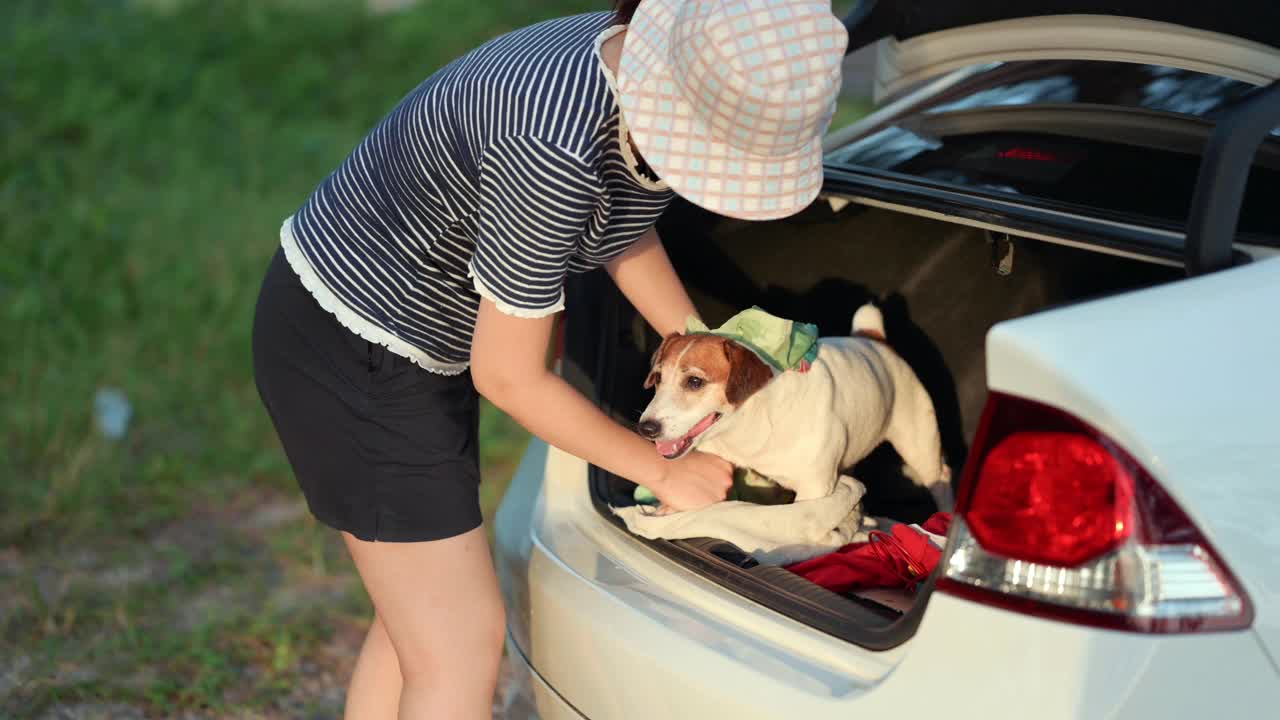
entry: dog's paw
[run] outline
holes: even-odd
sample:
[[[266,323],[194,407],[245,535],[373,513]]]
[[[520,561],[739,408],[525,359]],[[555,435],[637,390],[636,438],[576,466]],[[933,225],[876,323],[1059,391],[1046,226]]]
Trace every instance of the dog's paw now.
[[[837,482],[837,493],[843,488],[849,493],[849,501],[853,504],[859,503],[867,492],[865,485],[851,476],[841,475]]]
[[[836,549],[854,542],[863,527],[863,513],[860,505],[855,505],[849,511],[845,518],[822,539],[821,544]]]
[[[807,542],[828,544],[833,541],[833,531],[849,528],[851,521],[854,528],[860,524],[861,514],[860,502],[866,491],[865,485],[850,476],[841,476],[832,493],[828,496],[796,504],[805,510],[797,519],[797,528],[806,528],[802,536]]]
[[[930,492],[940,512],[951,512],[954,507],[954,495],[951,486],[949,482],[943,482],[937,484],[930,488]]]

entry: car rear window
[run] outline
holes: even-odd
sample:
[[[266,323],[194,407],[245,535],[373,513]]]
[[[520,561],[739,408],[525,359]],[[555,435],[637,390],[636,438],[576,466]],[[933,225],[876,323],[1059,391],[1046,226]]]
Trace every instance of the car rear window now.
[[[1085,212],[1180,231],[1185,225],[1204,143],[1214,126],[1215,117],[1258,92],[1254,86],[1234,80],[1165,67],[1119,63],[1074,61],[1006,63],[975,75],[829,155],[831,165],[872,168],[980,192],[1019,196],[1079,208]],[[1255,241],[1274,245],[1280,238],[1280,212],[1273,201],[1280,189],[1280,136],[1274,131],[1254,159],[1238,230]]]

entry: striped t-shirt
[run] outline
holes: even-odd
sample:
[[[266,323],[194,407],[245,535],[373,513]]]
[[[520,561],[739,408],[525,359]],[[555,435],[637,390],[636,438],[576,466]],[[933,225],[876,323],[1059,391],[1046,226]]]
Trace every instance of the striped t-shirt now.
[[[548,21],[498,37],[437,71],[400,102],[282,226],[281,241],[288,261],[320,304],[354,332],[433,371],[451,374],[465,370],[481,295],[504,312],[523,317],[542,317],[562,309],[565,275],[595,269],[620,255],[653,225],[673,197],[670,190],[637,170],[614,95],[613,78],[599,56],[599,45],[621,29],[607,11]]]

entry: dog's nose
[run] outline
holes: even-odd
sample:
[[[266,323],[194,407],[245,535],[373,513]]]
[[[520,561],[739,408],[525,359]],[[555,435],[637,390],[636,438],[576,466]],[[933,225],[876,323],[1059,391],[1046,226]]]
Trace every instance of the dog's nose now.
[[[662,426],[660,422],[652,420],[644,420],[639,423],[638,428],[640,434],[644,437],[651,440],[660,437],[662,430]]]

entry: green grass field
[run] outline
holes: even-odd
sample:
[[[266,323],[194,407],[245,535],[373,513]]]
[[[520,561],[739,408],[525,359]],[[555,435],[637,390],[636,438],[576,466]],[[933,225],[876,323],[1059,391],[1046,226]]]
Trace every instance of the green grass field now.
[[[0,573],[0,717],[36,717],[55,704],[118,703],[161,716],[191,707],[236,715],[303,716],[312,702],[332,706],[369,607],[335,538],[307,517],[252,383],[248,350],[252,308],[262,271],[277,243],[278,225],[398,99],[435,68],[492,35],[545,16],[600,7],[590,0],[433,0],[407,12],[371,18],[357,2],[228,1],[187,3],[11,0],[0,7],[0,232],[4,251],[0,274]],[[486,513],[495,508],[526,437],[521,429],[488,408],[483,423]],[[121,388],[134,405],[133,423],[123,440],[109,442],[93,427],[92,402],[99,387]]]
[[[603,7],[605,0],[429,0],[406,12],[371,17],[359,2],[284,0],[6,0],[0,14],[0,362],[0,717],[38,717],[56,709],[67,717],[171,716],[187,710],[227,717],[333,717],[370,608],[335,535],[308,517],[251,381],[248,334],[258,282],[277,241],[278,225],[395,102],[438,66],[497,33],[543,17]],[[486,408],[482,426],[485,515],[494,509],[528,436],[492,408]],[[121,440],[106,440],[94,425],[94,394],[103,387],[120,388],[134,405],[131,426]]]

